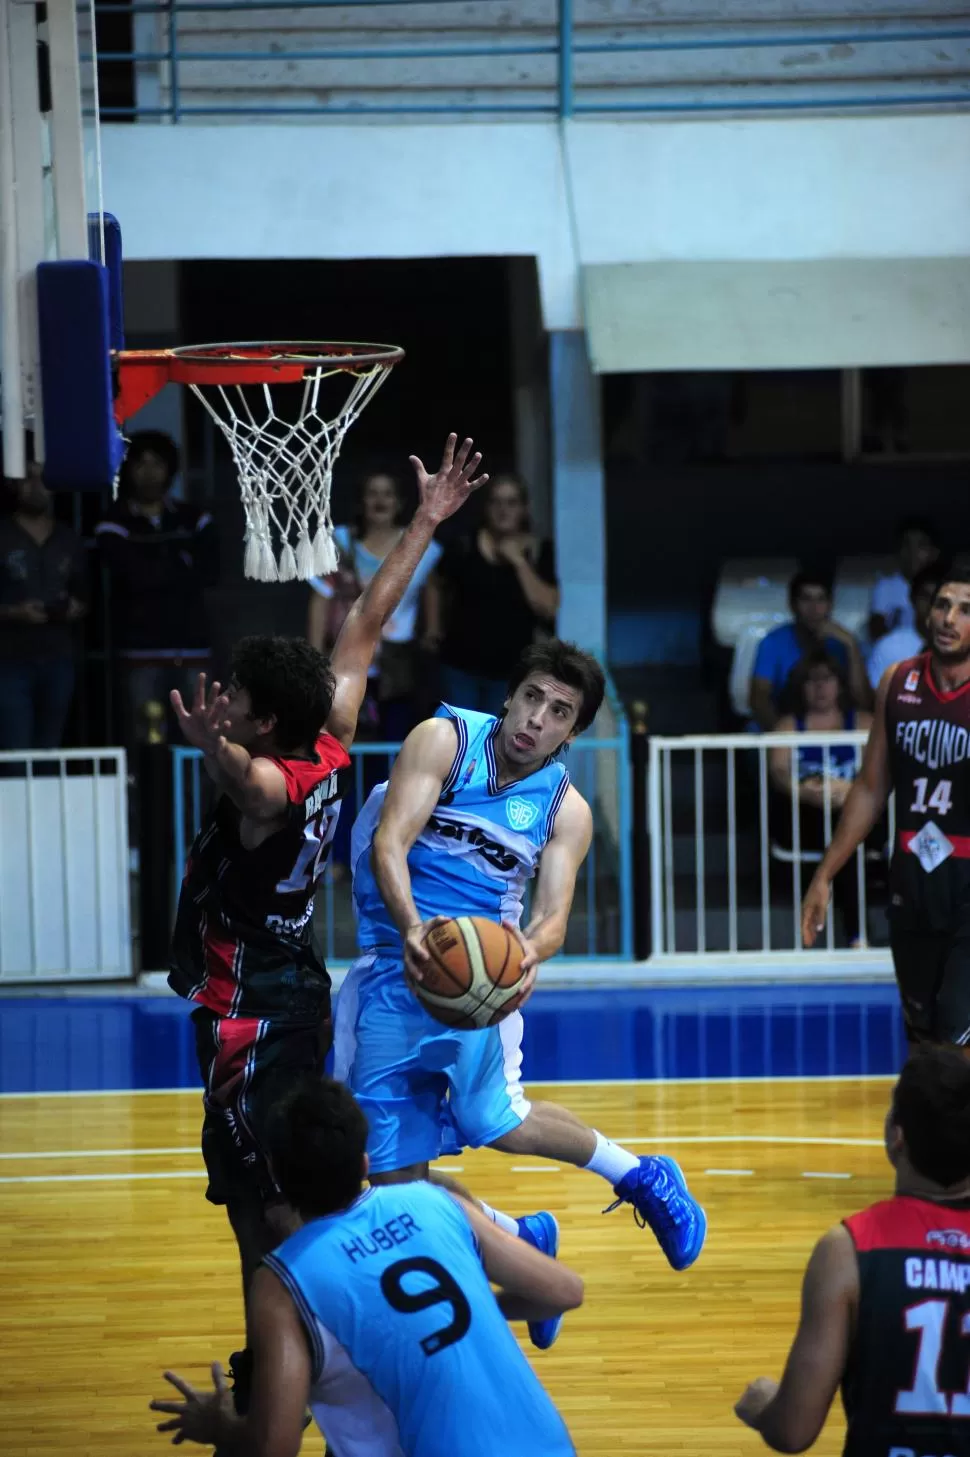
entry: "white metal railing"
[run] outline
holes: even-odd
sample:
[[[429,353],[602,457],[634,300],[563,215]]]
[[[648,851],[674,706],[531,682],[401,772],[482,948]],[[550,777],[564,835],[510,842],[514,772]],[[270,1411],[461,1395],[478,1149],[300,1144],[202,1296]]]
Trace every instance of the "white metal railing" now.
[[[885,819],[838,878],[824,933],[811,951],[801,945],[800,910],[803,894],[838,818],[834,784],[858,771],[867,734],[854,731],[838,733],[788,733],[655,737],[650,739],[648,793],[653,956],[658,960],[777,961],[779,954],[815,965],[822,954],[838,952],[841,960],[886,943],[885,926],[873,896],[874,881],[884,880],[894,829],[892,799]],[[814,807],[802,804],[797,766],[798,749],[821,750],[821,803]],[[771,752],[788,749],[795,772],[786,772]],[[838,750],[851,748],[854,759],[841,765]]]
[[[131,975],[127,777],[126,754],[119,748],[0,753],[0,984],[126,978]]]

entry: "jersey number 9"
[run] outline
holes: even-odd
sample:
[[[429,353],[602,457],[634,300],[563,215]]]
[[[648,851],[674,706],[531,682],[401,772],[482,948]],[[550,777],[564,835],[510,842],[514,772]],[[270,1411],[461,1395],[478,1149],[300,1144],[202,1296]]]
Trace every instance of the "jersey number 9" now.
[[[396,1262],[383,1271],[380,1282],[382,1294],[393,1309],[404,1314],[414,1314],[440,1304],[451,1307],[449,1323],[421,1339],[420,1344],[426,1356],[431,1356],[461,1340],[467,1333],[471,1324],[471,1310],[466,1296],[452,1276],[437,1261],[424,1257],[415,1257]],[[421,1273],[435,1282],[417,1290],[406,1290],[404,1283],[405,1277],[413,1273]]]

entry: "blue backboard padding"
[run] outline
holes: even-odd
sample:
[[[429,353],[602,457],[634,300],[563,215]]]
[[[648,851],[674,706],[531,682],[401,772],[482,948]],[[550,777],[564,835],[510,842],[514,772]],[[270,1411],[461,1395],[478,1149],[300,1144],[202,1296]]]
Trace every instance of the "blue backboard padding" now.
[[[114,420],[112,376],[110,362],[109,283],[108,270],[97,262],[73,260],[42,263],[37,267],[37,281],[42,395],[45,429],[45,480],[51,489],[102,490],[113,483],[124,455],[124,444]]]
[[[108,271],[109,291],[108,300],[111,349],[117,351],[124,350],[124,314],[122,268],[122,241],[120,225],[116,217],[109,213],[104,213],[104,263]],[[88,216],[88,236],[89,258],[97,263],[101,261],[101,239],[100,214],[91,212]]]

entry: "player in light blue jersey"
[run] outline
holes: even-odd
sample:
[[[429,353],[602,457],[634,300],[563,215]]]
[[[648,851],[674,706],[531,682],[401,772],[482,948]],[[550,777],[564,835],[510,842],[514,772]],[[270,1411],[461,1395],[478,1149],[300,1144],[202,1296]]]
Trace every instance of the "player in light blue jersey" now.
[[[447,1028],[432,1018],[412,993],[407,978],[420,979],[428,957],[424,939],[436,916],[479,915],[511,925],[524,948],[523,966],[534,980],[538,964],[561,949],[579,869],[592,839],[591,809],[570,783],[562,752],[592,722],[604,695],[604,675],[595,660],[571,645],[554,639],[527,648],[512,678],[502,718],[451,708],[419,725],[406,740],[387,784],[373,791],[355,827],[351,846],[361,955],[338,997],[335,1031],[335,1074],[348,1082],[368,1116],[371,1181],[387,1184],[427,1177],[429,1161],[464,1146],[489,1146],[517,1156],[544,1157],[591,1170],[613,1186],[616,1204],[627,1202],[656,1235],[672,1267],[683,1270],[698,1258],[707,1223],[672,1158],[634,1155],[590,1128],[563,1107],[526,1100],[520,1079],[523,1018],[517,1011],[493,1029],[467,1031]],[[555,1254],[559,1236],[551,1216],[516,1222],[499,1213],[497,1222]],[[523,933],[518,929],[526,883],[537,875],[531,918]],[[558,1329],[532,1330],[536,1345],[550,1345]]]
[[[172,1373],[165,1374],[186,1401],[152,1401],[151,1408],[171,1416],[158,1430],[253,1457],[294,1457],[299,1452],[306,1408],[310,1407],[336,1457],[575,1457],[567,1428],[521,1351],[506,1321],[550,1317],[582,1303],[583,1287],[579,1276],[496,1228],[480,1211],[427,1183],[365,1190],[367,1121],[349,1091],[333,1080],[308,1079],[289,1092],[275,1111],[267,1140],[274,1177],[294,1213],[294,1231],[254,1275],[249,1299],[254,1368],[250,1412],[237,1416],[219,1366],[214,1366],[215,1394],[201,1395]]]

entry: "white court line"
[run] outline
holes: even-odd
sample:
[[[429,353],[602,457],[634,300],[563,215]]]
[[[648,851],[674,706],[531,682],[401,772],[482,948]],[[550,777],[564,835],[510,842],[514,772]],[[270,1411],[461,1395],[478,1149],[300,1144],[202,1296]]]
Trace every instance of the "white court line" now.
[[[630,1136],[613,1140],[620,1145],[647,1145],[658,1147],[674,1145],[741,1144],[884,1148],[883,1139],[877,1139],[768,1135],[672,1135]],[[93,1158],[98,1157],[191,1155],[199,1152],[198,1146],[167,1148],[128,1148],[93,1150],[47,1150],[18,1153],[2,1152],[0,1158],[7,1160],[86,1157]],[[545,1165],[539,1166],[512,1166],[512,1171],[533,1172],[552,1172],[559,1166]],[[465,1167],[442,1163],[442,1172],[463,1172]]]
[[[673,1134],[644,1137],[620,1138],[613,1140],[619,1144],[723,1144],[746,1143],[752,1144],[815,1145],[846,1147],[871,1147],[884,1148],[884,1140],[876,1139],[769,1135],[681,1135]]]
[[[852,1178],[851,1173],[837,1172],[809,1172],[807,1171],[802,1174],[802,1178],[811,1179],[824,1179],[847,1180]]]
[[[558,1079],[536,1080],[525,1078],[525,1088],[572,1087],[601,1088],[605,1086],[646,1087],[737,1085],[817,1083],[896,1083],[896,1074],[766,1075],[758,1076],[699,1078]],[[124,1088],[0,1093],[0,1101],[33,1098],[42,1099],[60,1097],[132,1097],[182,1095],[201,1096],[204,1088],[200,1085],[196,1087],[137,1089]]]
[[[198,1154],[199,1145],[183,1147],[141,1148],[122,1148],[89,1150],[85,1149],[71,1150],[16,1152],[0,1152],[0,1160],[76,1158],[141,1157]]]
[[[560,1166],[548,1164],[534,1166],[530,1166],[514,1165],[510,1167],[512,1172],[528,1174],[542,1174],[557,1173],[561,1171]]]
[[[703,1173],[707,1176],[748,1177],[754,1175],[754,1171],[750,1169],[706,1169]]]
[[[36,1175],[32,1176],[0,1176],[0,1185],[72,1182],[95,1182],[202,1178],[206,1176],[205,1168],[196,1170],[145,1172],[130,1171],[113,1173]]]

